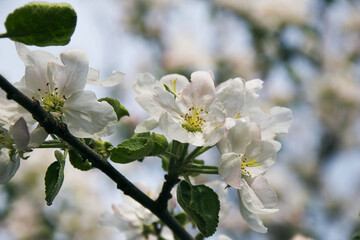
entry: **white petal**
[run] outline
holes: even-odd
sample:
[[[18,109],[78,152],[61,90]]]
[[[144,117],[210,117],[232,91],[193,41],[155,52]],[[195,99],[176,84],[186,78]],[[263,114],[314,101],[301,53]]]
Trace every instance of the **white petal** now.
[[[185,76],[177,74],[169,74],[164,76],[160,79],[160,83],[165,84],[175,93],[181,93],[185,86],[189,84],[189,81]]]
[[[269,110],[269,114],[271,115],[273,123],[272,126],[272,130],[275,132],[273,133],[280,134],[287,133],[292,123],[293,118],[291,109],[290,109],[283,107],[274,107]]]
[[[241,159],[240,159],[238,154],[234,153],[227,153],[222,155],[220,161],[218,170],[219,172],[219,176],[224,179],[225,182],[232,187],[237,188],[235,189],[240,189],[241,185]]]
[[[28,146],[32,148],[38,147],[39,146],[45,141],[48,135],[48,134],[44,128],[39,125],[30,133],[30,140]]]
[[[261,165],[251,167],[247,167],[246,169],[251,175],[253,177],[257,176],[265,172],[271,165],[275,163],[276,155],[276,151],[275,147],[271,142],[258,140],[257,139],[253,139],[247,147],[245,152],[249,161],[253,160],[260,164]]]
[[[243,218],[247,223],[250,228],[256,232],[265,233],[267,232],[267,228],[264,225],[261,219],[255,214],[249,211],[244,205],[241,199],[240,192],[238,189],[239,205],[240,211]]]
[[[20,165],[20,159],[15,153],[12,158],[13,159],[10,159],[9,154],[10,150],[6,148],[2,148],[0,151],[0,184],[4,184],[6,183],[14,176]]]
[[[185,106],[181,99],[177,97],[176,97],[165,89],[164,86],[156,85],[158,86],[155,86],[153,91],[155,94],[155,101],[160,104],[161,107],[168,111],[170,111],[174,113],[178,113],[180,115],[187,111],[187,106]]]
[[[154,76],[149,73],[141,73],[136,76],[136,78],[135,82],[133,86],[134,91],[138,94],[145,92],[152,92],[153,89],[155,85],[156,80]]]
[[[20,151],[25,149],[29,143],[30,137],[27,125],[25,120],[22,117],[17,120],[12,128],[12,135],[16,146]]]
[[[15,46],[18,54],[21,60],[26,64],[28,64],[28,60],[27,56],[30,54],[30,50],[27,48],[25,44],[19,42],[15,42]]]
[[[57,62],[56,58],[51,54],[47,52],[39,50],[33,51],[29,51],[24,44],[20,43],[15,43],[17,51],[21,59],[25,64],[26,67],[25,72],[25,87],[36,91],[40,88],[43,93],[48,90],[47,84],[49,81],[47,73],[47,64],[50,62]]]
[[[108,77],[100,81],[99,80],[99,73],[97,70],[90,68],[87,77],[87,83],[90,84],[99,86],[112,87],[117,85],[121,83],[125,77],[125,74],[119,71],[113,71],[111,75]]]
[[[246,94],[245,89],[245,85],[243,80],[239,78],[235,78],[237,79],[230,79],[223,83],[218,86],[216,94],[216,101],[218,101],[222,103],[223,104],[228,117],[233,118],[237,116],[237,114],[241,113],[245,103],[245,98]]]
[[[260,91],[263,88],[262,84],[263,86],[263,81],[259,79],[252,79],[254,80],[249,80],[245,82],[245,85],[247,90],[255,93]]]
[[[251,135],[253,139],[256,139],[261,140],[261,129],[258,123],[252,122],[250,126],[251,131]]]
[[[136,133],[140,133],[147,132],[151,131],[157,127],[158,127],[159,123],[157,119],[154,119],[150,117],[150,118],[139,123],[136,127],[134,131]]]
[[[278,209],[270,208],[265,208],[264,204],[261,201],[261,200],[255,192],[249,185],[247,181],[243,178],[242,177],[241,182],[242,184],[239,192],[241,197],[242,202],[247,209],[251,212],[255,214],[266,214],[273,213],[278,211]],[[262,198],[264,198],[263,195]]]
[[[250,124],[247,118],[243,118],[239,119],[235,119],[235,126],[230,129],[229,129],[227,138],[230,143],[231,147],[231,152],[240,153],[244,153],[245,150],[247,146],[250,142],[252,136],[251,135],[251,131]]]
[[[265,208],[273,208],[276,206],[277,202],[277,195],[275,191],[271,188],[264,177],[260,175],[253,179],[249,179],[249,184],[250,186],[256,194],[260,201],[261,201]]]
[[[86,78],[89,70],[88,63],[88,59],[87,54],[82,50],[76,49],[74,50],[69,50],[64,52],[60,54],[60,57],[64,65],[65,66],[56,65],[56,70],[53,77],[55,85],[58,89],[60,97],[64,95],[67,97],[74,93],[78,91],[82,91],[84,89],[86,82]]]
[[[87,76],[87,83],[91,82],[95,82],[99,81],[99,77],[100,73],[99,70],[97,70],[93,68],[89,68],[89,70]]]
[[[223,235],[219,235],[218,238],[218,240],[230,240],[232,239],[227,236]]]
[[[186,105],[189,106],[201,107],[202,106],[206,108],[213,102],[215,98],[215,91],[214,80],[209,72],[200,71],[192,73],[191,78],[191,83],[186,86],[183,91],[182,98]]]
[[[230,152],[240,153],[244,153],[247,146],[250,142],[251,138],[250,128],[250,124],[248,120],[248,118],[243,118],[239,119],[227,118],[225,124],[228,129],[228,130],[224,137],[218,142],[217,146],[219,150],[220,153],[222,154]]]
[[[149,92],[143,92],[142,94],[138,95],[135,99],[142,108],[149,113],[150,117],[151,116],[158,121],[159,118],[164,111],[164,108],[160,106],[160,104],[156,101],[156,97],[153,93]]]
[[[68,126],[71,133],[77,137],[86,138],[90,137],[95,138],[104,137],[112,134],[115,129],[117,122],[117,118],[115,113],[112,107],[106,102],[98,102],[94,93],[90,91],[85,91],[81,92],[78,92],[72,95],[66,100],[63,108],[64,116],[64,121]]]

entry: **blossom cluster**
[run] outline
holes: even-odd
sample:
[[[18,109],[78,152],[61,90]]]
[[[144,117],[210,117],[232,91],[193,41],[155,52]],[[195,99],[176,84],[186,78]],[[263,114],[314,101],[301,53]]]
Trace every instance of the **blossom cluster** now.
[[[118,120],[115,112],[112,106],[104,101],[100,103],[92,91],[84,90],[86,83],[104,86],[113,86],[121,82],[125,75],[120,72],[115,72],[106,79],[99,81],[99,75],[98,71],[89,67],[87,55],[84,51],[79,49],[66,51],[60,54],[61,63],[56,57],[46,51],[38,50],[31,51],[23,44],[15,42],[15,45],[19,56],[25,65],[25,74],[21,81],[14,84],[20,91],[30,98],[37,100],[44,109],[60,120],[67,124],[69,130],[74,136],[82,138],[96,138],[108,136],[114,132]],[[7,100],[4,92],[0,90],[0,109],[1,113],[0,126],[0,184],[8,182],[14,175],[18,169],[20,164],[20,158],[24,158],[23,153],[31,150],[31,148],[37,147],[43,143],[48,136],[48,134],[41,126],[37,126],[30,134],[27,127],[35,123],[30,113],[14,102]]]
[[[216,145],[221,155],[218,168],[219,175],[229,186],[238,190],[240,211],[250,228],[259,232],[266,232],[267,230],[258,215],[276,212],[275,206],[277,201],[277,196],[275,192],[268,184],[263,175],[270,166],[275,162],[277,153],[282,145],[275,139],[279,134],[287,133],[292,121],[292,113],[290,109],[282,107],[273,107],[267,113],[261,109],[258,92],[262,89],[263,81],[257,79],[246,81],[240,78],[229,79],[216,87],[214,77],[211,72],[200,71],[192,73],[190,81],[184,76],[177,74],[166,75],[157,81],[150,73],[139,74],[134,85],[134,89],[137,94],[136,100],[149,114],[149,118],[139,124],[134,132],[147,132],[159,127],[168,138],[197,146],[211,146]]]

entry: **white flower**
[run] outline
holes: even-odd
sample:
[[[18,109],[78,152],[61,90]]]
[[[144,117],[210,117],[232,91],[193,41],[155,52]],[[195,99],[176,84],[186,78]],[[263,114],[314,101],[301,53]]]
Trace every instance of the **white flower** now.
[[[4,148],[2,148],[0,154],[0,184],[4,184],[6,183],[14,176],[20,165],[20,159],[18,155],[14,154],[12,154],[10,149]]]
[[[93,137],[93,138],[106,136],[112,133],[117,123],[117,117],[112,107],[106,102],[98,102],[94,92],[84,90],[89,70],[87,54],[81,50],[72,50],[66,51],[60,54],[62,64],[52,55],[44,51],[30,51],[22,44],[16,42],[16,47],[19,55],[26,67],[25,75],[17,86],[25,94],[29,97],[39,100],[42,106],[49,112],[58,117],[67,124],[71,133],[78,137]]]
[[[26,123],[24,119],[20,118],[14,125],[10,127],[9,131],[5,128],[0,126],[0,184],[6,183],[14,176],[20,165],[20,157],[18,152],[23,150],[27,147],[30,140],[30,137]]]
[[[157,100],[154,90],[155,86],[162,88],[166,85],[170,91],[165,91],[163,95],[169,95],[168,97],[172,98],[175,96],[173,94],[180,96],[183,89],[189,82],[187,78],[181,75],[177,74],[170,74],[163,77],[158,81],[151,74],[147,73],[138,74],[135,82],[133,86],[134,89],[137,94],[136,100],[142,108],[148,112],[150,116],[148,119],[142,122],[136,127],[135,131],[136,133],[147,132],[152,130],[157,127],[159,123],[159,119],[161,115],[165,110],[160,104]]]
[[[262,90],[262,85],[263,81],[258,79],[250,80],[245,82],[242,78],[236,78],[234,79],[230,79],[219,85],[216,90],[216,101],[223,106],[227,118],[236,118],[236,119],[248,117],[250,122],[256,124],[260,127],[261,135],[261,139],[271,141],[279,151],[281,144],[273,139],[280,134],[287,133],[292,121],[292,113],[290,109],[282,107],[274,107],[270,109],[268,113],[266,113],[260,108],[258,91]]]
[[[264,173],[275,161],[277,152],[274,145],[269,142],[254,138],[251,133],[251,126],[247,119],[234,119],[228,121],[227,124],[232,123],[233,126],[228,130],[227,135],[219,142],[218,147],[221,154],[221,157],[219,165],[219,174],[227,184],[237,189],[240,189],[242,185],[242,177],[246,176],[252,178]]]
[[[222,137],[224,133],[224,128],[223,124],[225,120],[225,115],[222,108],[215,103],[215,91],[214,80],[212,76],[209,72],[202,72],[201,71],[192,73],[191,78],[191,82],[186,85],[180,95],[173,93],[171,89],[166,89],[163,87],[155,87],[154,90],[157,101],[165,110],[162,114],[159,120],[159,125],[161,129],[169,138],[185,143],[189,143],[198,146],[210,146],[216,144]]]
[[[123,204],[113,205],[112,207],[114,214],[106,213],[102,216],[101,223],[104,225],[114,226],[126,235],[126,240],[131,240],[146,239],[143,235],[144,227],[151,225],[154,221],[155,222],[159,220],[147,209],[132,199],[128,197],[126,197]]]
[[[267,233],[267,228],[263,224],[263,223],[257,214],[267,214],[275,212],[279,210],[274,208],[277,202],[277,196],[275,192],[267,183],[267,182],[262,175],[255,178],[251,178],[247,177],[242,179],[242,185],[240,190],[238,190],[239,204],[240,211],[242,216],[252,230],[263,233]]]

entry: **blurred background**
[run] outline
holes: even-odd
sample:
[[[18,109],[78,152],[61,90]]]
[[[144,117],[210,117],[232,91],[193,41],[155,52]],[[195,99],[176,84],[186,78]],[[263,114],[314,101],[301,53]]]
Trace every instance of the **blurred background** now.
[[[109,75],[113,69],[127,73],[123,83],[113,89],[86,87],[95,91],[98,97],[111,96],[119,98],[121,102],[130,112],[130,116],[122,119],[115,134],[108,138],[114,145],[133,134],[133,130],[138,122],[147,118],[147,113],[137,105],[132,87],[137,73],[150,72],[157,78],[169,73],[179,73],[189,77],[194,70],[212,70],[218,83],[234,77],[241,77],[247,80],[257,78],[264,80],[264,87],[261,94],[264,109],[277,105],[289,107],[293,110],[294,121],[289,134],[279,139],[283,144],[275,164],[266,174],[268,181],[278,194],[280,211],[274,214],[261,216],[269,230],[268,234],[262,234],[251,231],[239,215],[235,191],[229,191],[228,200],[234,204],[228,217],[221,222],[218,233],[223,233],[234,239],[278,240],[295,239],[346,240],[360,230],[360,64],[360,1],[311,0],[210,0],[148,0],[66,1],[73,6],[78,15],[78,23],[71,42],[66,46],[42,48],[56,55],[67,49],[82,48],[88,53],[90,66],[99,70],[103,78]],[[74,169],[67,163],[63,187],[51,207],[46,206],[44,199],[44,177],[46,169],[54,159],[52,151],[36,150],[27,161],[23,161],[16,175],[8,184],[0,186],[0,239],[125,239],[121,232],[113,228],[99,225],[99,219],[104,212],[111,212],[111,205],[122,203],[122,195],[116,186],[97,170],[82,172]],[[162,182],[164,173],[159,159],[150,158],[141,163],[115,166],[131,180],[137,183],[146,182],[155,192]],[[17,55],[13,41],[0,38],[0,73],[12,82],[19,81],[24,73],[24,66]],[[0,21],[5,22],[7,14],[30,1],[0,0]],[[209,164],[218,162],[219,154],[214,150],[203,157]],[[1,24],[0,33],[6,32]]]

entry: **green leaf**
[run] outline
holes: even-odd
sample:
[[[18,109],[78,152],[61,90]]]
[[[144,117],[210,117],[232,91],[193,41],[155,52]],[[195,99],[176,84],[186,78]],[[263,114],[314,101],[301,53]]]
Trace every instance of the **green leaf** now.
[[[57,3],[33,2],[15,10],[13,13],[9,14],[5,22],[7,33],[2,36],[5,37],[9,37],[11,40],[21,42],[28,45],[46,46],[53,45],[65,45],[69,43],[76,26],[77,18],[76,12],[74,10],[68,3]]]
[[[153,133],[152,132],[151,137],[154,142],[154,147],[152,151],[151,156],[156,156],[166,151],[168,147],[168,142],[165,136],[159,134]]]
[[[76,168],[82,171],[86,171],[91,169],[92,168],[92,164],[86,159],[84,160],[80,154],[75,150],[74,149],[70,149],[69,152],[69,158],[70,162],[74,168]]]
[[[353,236],[352,234],[351,240],[360,240],[360,232],[355,233]]]
[[[64,178],[64,173],[65,157],[59,150],[55,151],[55,156],[57,160],[57,161],[53,162],[48,168],[45,175],[45,199],[47,203],[47,205],[51,206],[62,185]]]
[[[116,147],[111,150],[110,158],[113,162],[125,164],[142,158],[149,155],[154,145],[154,143],[150,138],[140,137],[133,137],[122,142]]]
[[[162,153],[166,151],[168,144],[167,139],[163,135],[152,133],[153,134],[147,133],[142,133],[140,134],[135,134],[133,137],[122,142],[116,147],[111,149],[110,159],[117,163],[129,163],[136,160],[140,160],[147,156],[157,156]]]
[[[205,237],[209,237],[215,233],[218,223],[219,219],[220,203],[217,194],[210,188],[204,185],[199,185],[193,186],[185,181],[181,181],[178,186],[177,191],[177,199],[179,204],[183,209],[194,221],[200,231]]]
[[[97,101],[101,101],[100,102],[104,101],[108,102],[113,108],[117,116],[118,122],[122,117],[126,116],[129,116],[129,113],[126,108],[122,105],[121,105],[119,100],[118,99],[106,97],[107,98],[102,98]]]

